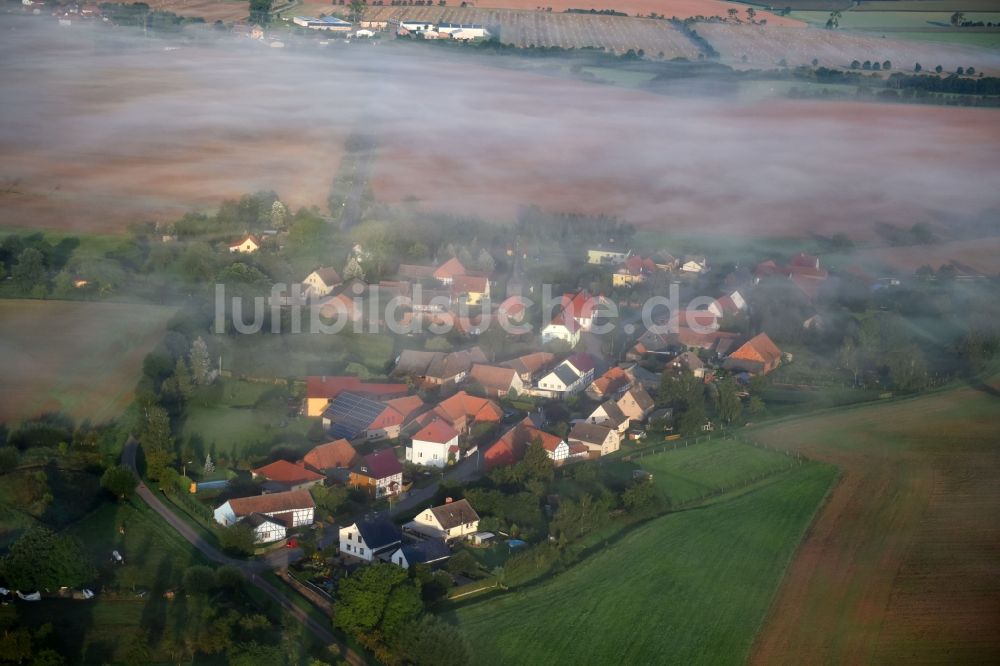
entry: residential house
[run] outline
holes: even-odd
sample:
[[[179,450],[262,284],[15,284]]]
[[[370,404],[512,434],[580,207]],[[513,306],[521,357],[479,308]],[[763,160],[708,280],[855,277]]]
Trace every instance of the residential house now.
[[[463,381],[474,363],[487,363],[487,359],[479,347],[473,347],[467,350],[461,350],[449,353],[412,350],[404,350],[397,359],[392,376],[408,376],[419,382],[434,385],[452,385]]]
[[[308,376],[306,380],[306,415],[312,417],[321,416],[331,402],[341,393],[345,391],[380,399],[398,398],[406,395],[409,391],[409,386],[404,383],[378,383],[364,382],[356,376]]]
[[[483,387],[487,394],[492,397],[505,397],[512,393],[521,393],[524,389],[524,383],[517,371],[512,368],[482,364],[474,364],[470,372],[469,379]]]
[[[727,356],[722,366],[727,370],[755,374],[767,374],[779,366],[782,358],[782,353],[766,333],[759,333]]]
[[[578,353],[568,358],[539,380],[537,386],[530,391],[537,396],[564,399],[585,389],[592,380],[595,366],[592,357],[585,353]]]
[[[443,468],[450,462],[454,462],[458,460],[460,453],[458,442],[459,433],[441,418],[435,418],[414,434],[410,445],[406,447],[405,452],[406,461],[419,465]]]
[[[409,396],[383,401],[379,401],[359,393],[349,392],[341,392],[322,414],[322,424],[332,437],[350,440],[365,439],[365,440],[394,439],[398,437],[402,426],[423,407],[423,401],[417,396]]]
[[[436,539],[430,539],[422,541],[401,545],[389,557],[390,562],[405,569],[418,564],[430,565],[442,562],[451,556],[451,552],[446,542]]]
[[[414,427],[422,428],[435,419],[442,419],[450,425],[461,434],[468,434],[476,423],[498,424],[502,419],[503,411],[497,403],[489,399],[471,395],[464,391],[460,391],[441,402],[430,411],[420,415],[413,420]]]
[[[316,304],[323,319],[334,322],[344,321],[351,324],[356,324],[364,319],[364,308],[363,299],[350,295],[346,290],[338,294],[321,299]]]
[[[326,476],[308,469],[303,465],[294,463],[284,460],[278,460],[269,464],[251,470],[253,480],[262,479],[267,482],[265,492],[272,490],[288,491],[292,490],[307,489],[324,481]]]
[[[722,318],[735,316],[747,310],[747,303],[739,291],[733,291],[715,300],[707,309],[719,318]]]
[[[455,275],[452,279],[450,285],[452,294],[455,298],[460,299],[464,297],[466,303],[470,305],[478,305],[490,298],[490,283],[487,277],[479,275]]]
[[[400,280],[404,280],[418,282],[433,279],[435,268],[431,266],[400,264],[397,270],[397,275]]]
[[[228,245],[229,253],[242,253],[249,254],[257,252],[261,247],[261,243],[259,239],[253,235],[248,235],[235,244]]]
[[[617,431],[619,435],[623,434],[628,428],[630,419],[623,411],[614,400],[609,399],[602,403],[591,413],[586,422],[592,424],[602,425]]]
[[[587,250],[587,262],[590,264],[617,264],[626,260],[629,255],[627,251],[616,249],[595,248]]]
[[[287,528],[312,525],[314,518],[315,503],[309,490],[295,490],[257,496],[229,499],[214,510],[214,520],[222,526],[231,526],[247,518],[253,514],[261,514],[279,522]]]
[[[555,363],[556,358],[554,354],[547,352],[533,352],[499,364],[503,367],[507,367],[515,370],[518,374],[523,384],[527,386],[533,385],[538,377],[549,370]]]
[[[707,258],[703,255],[686,255],[680,265],[680,271],[689,274],[700,274],[708,272],[708,263]]]
[[[656,407],[652,398],[643,386],[639,385],[631,388],[623,394],[617,403],[622,412],[629,418],[630,422],[643,422],[652,411]]]
[[[592,295],[584,289],[576,292],[563,294],[560,303],[560,312],[573,318],[583,331],[590,331],[595,317],[599,312],[599,308],[603,297]]]
[[[447,541],[461,539],[478,531],[480,517],[466,499],[460,499],[453,502],[449,497],[444,504],[426,509],[415,516],[413,520],[404,525],[404,531],[414,532],[426,537]]]
[[[317,446],[310,450],[303,458],[302,462],[307,468],[322,474],[328,478],[340,482],[347,482],[349,471],[359,460],[357,452],[348,440],[341,438]]]
[[[568,441],[570,445],[579,444],[586,446],[592,456],[603,456],[618,451],[620,444],[620,434],[616,429],[601,425],[584,422],[580,422],[574,425],[569,434]]]
[[[612,275],[612,283],[614,287],[629,287],[643,283],[650,279],[658,270],[657,263],[650,258],[643,258],[637,255],[632,255],[621,264]]]
[[[586,395],[593,400],[603,400],[609,398],[617,399],[624,392],[631,387],[634,380],[629,371],[619,366],[612,366],[602,375],[593,381],[586,389]]]
[[[467,275],[467,270],[457,258],[453,257],[434,270],[432,276],[439,281],[442,285],[451,286],[456,276]]]
[[[498,321],[501,325],[506,324],[516,325],[522,323],[526,314],[525,300],[519,295],[512,295],[500,303],[496,309],[496,314]],[[508,284],[508,294],[511,288]]]
[[[436,289],[426,288],[420,285],[415,285],[412,289],[411,301],[410,305],[412,310],[416,313],[444,313],[451,309],[453,302],[452,292],[446,289]]]
[[[680,261],[669,252],[661,251],[654,254],[651,258],[659,271],[674,272],[680,267]]]
[[[398,527],[390,519],[383,517],[372,517],[363,519],[340,528],[339,533],[339,553],[370,562],[382,555],[387,555],[393,550],[399,547],[402,542],[402,535]]]
[[[367,455],[350,471],[349,484],[353,487],[364,489],[378,499],[386,496],[398,494],[402,488],[402,475],[403,469],[392,448],[385,448]]]
[[[287,529],[284,523],[277,519],[260,513],[253,513],[244,518],[244,522],[252,527],[255,544],[268,544],[286,538],[287,534]]]
[[[574,446],[557,436],[537,428],[529,418],[525,418],[505,432],[483,455],[484,464],[487,469],[513,464],[522,459],[528,445],[540,444],[556,465],[587,455],[587,449]]]
[[[781,266],[772,260],[767,260],[758,264],[754,272],[755,283],[764,278],[775,275],[787,278],[792,278],[792,276],[820,281],[826,280],[829,276],[828,272],[820,266],[820,260],[818,256],[800,253],[791,258],[787,265]]]
[[[704,378],[706,370],[704,362],[695,354],[689,350],[680,354],[670,361],[669,367],[678,372],[688,372],[698,378]]]
[[[333,291],[335,287],[342,283],[341,277],[335,268],[329,267],[321,267],[310,273],[302,282],[303,295],[309,298],[320,298],[328,295]]]
[[[542,344],[546,344],[555,340],[565,341],[571,350],[579,344],[581,328],[574,318],[562,312],[558,312],[543,328],[541,334],[541,338]]]

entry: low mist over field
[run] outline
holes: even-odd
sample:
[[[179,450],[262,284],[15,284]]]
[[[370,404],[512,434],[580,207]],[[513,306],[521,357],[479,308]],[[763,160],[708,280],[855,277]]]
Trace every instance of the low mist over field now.
[[[775,100],[751,102],[730,94],[672,96],[634,91],[519,70],[513,57],[480,60],[425,46],[330,45],[324,49],[309,43],[282,50],[230,40],[173,43],[118,29],[0,19],[0,84],[5,92],[0,129],[0,225],[115,230],[141,219],[169,219],[257,189],[273,189],[293,206],[324,206],[349,133],[363,130],[377,136],[378,153],[371,184],[377,200],[501,221],[511,221],[521,205],[619,216],[641,226],[724,231],[735,228],[778,235],[844,231],[861,238],[877,224],[949,223],[981,218],[1000,205],[1000,128],[996,111],[896,104]]]

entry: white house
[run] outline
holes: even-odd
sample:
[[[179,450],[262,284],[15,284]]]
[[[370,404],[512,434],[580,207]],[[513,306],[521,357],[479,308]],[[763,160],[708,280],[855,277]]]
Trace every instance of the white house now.
[[[484,25],[478,24],[440,23],[437,27],[437,33],[450,35],[453,39],[464,40],[480,39],[488,37],[490,33],[487,30]]]
[[[645,420],[655,406],[654,402],[643,386],[635,386],[628,390],[617,402],[618,406],[625,415],[629,417],[630,421],[641,422]]]
[[[609,399],[597,407],[590,415],[587,420],[588,423],[602,425],[615,430],[620,434],[624,433],[627,429],[629,425],[630,419],[622,410],[615,401]]]
[[[587,353],[578,353],[565,360],[538,381],[537,387],[531,392],[544,397],[565,398],[584,390],[592,381],[594,372],[593,360]]]
[[[404,19],[399,22],[398,28],[412,32],[417,32],[436,31],[436,27],[433,23],[425,21],[406,20]]]
[[[697,274],[708,272],[708,263],[706,257],[702,255],[687,255],[684,258],[679,271],[686,273]]]
[[[369,562],[399,546],[401,542],[401,534],[396,525],[386,518],[378,517],[359,521],[343,527],[339,531],[339,552]]]
[[[330,16],[322,17],[318,18],[305,16],[297,16],[293,18],[293,24],[315,30],[319,30],[339,32],[349,32],[352,28],[352,24],[336,17]]]
[[[430,539],[425,541],[399,546],[389,557],[390,562],[405,569],[407,569],[416,564],[425,564],[430,565],[447,559],[451,554],[449,547],[443,540]]]
[[[303,280],[302,285],[303,295],[307,297],[318,298],[326,296],[332,292],[334,288],[342,282],[340,275],[333,267],[323,267],[317,269],[311,273]]]
[[[312,525],[314,518],[315,502],[308,490],[296,490],[249,497],[230,499],[215,509],[214,520],[222,526],[230,526],[248,518],[253,514],[257,514],[274,519],[287,528]]]
[[[546,344],[554,340],[561,340],[567,343],[571,349],[576,347],[580,339],[580,327],[573,318],[559,313],[553,317],[551,321],[542,329],[541,336],[542,343]]]
[[[458,439],[459,433],[442,419],[434,419],[414,435],[410,446],[406,448],[406,460],[415,464],[436,467],[445,467],[450,460],[457,460],[459,453]]]
[[[249,235],[239,242],[228,247],[230,253],[245,253],[249,254],[254,253],[259,250],[261,246],[259,240],[252,235]]]
[[[254,513],[246,518],[246,522],[253,527],[254,535],[254,542],[260,544],[271,543],[285,538],[287,534],[287,528],[278,520],[262,514]]]
[[[480,517],[465,498],[455,501],[448,499],[445,504],[427,509],[421,512],[411,521],[404,526],[404,530],[418,533],[424,536],[446,540],[461,539],[478,531]]]

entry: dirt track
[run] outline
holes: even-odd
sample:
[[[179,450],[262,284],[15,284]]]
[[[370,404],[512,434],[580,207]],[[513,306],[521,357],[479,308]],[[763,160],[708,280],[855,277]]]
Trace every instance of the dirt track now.
[[[1000,558],[1000,530],[995,519],[1000,505],[1000,441],[996,417],[1000,401],[995,389],[963,389],[890,405],[861,408],[810,419],[801,419],[757,431],[754,437],[838,465],[844,473],[790,566],[753,653],[753,664],[801,664],[807,654],[809,663],[981,663],[1000,659]]]

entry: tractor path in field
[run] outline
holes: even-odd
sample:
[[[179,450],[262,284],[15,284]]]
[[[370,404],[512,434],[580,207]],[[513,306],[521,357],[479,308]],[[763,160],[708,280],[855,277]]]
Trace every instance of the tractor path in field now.
[[[895,403],[858,408],[763,427],[753,435],[766,442],[839,466],[842,475],[789,566],[749,660],[755,664],[846,663],[980,663],[1000,661],[1000,557],[1000,528],[994,519],[1000,506],[1000,424],[996,418],[1000,401],[994,387],[963,388]]]

